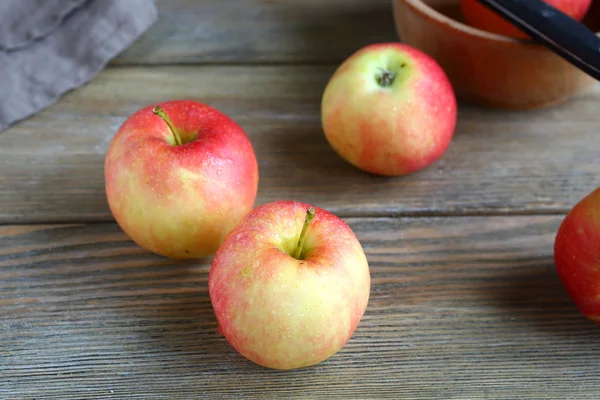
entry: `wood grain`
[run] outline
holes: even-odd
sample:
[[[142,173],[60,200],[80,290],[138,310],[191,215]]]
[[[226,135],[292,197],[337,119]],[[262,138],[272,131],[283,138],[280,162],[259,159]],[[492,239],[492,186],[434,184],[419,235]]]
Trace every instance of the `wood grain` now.
[[[339,62],[361,47],[373,43],[398,40],[393,22],[390,0],[229,0],[225,2],[221,0],[158,0],[159,17],[156,23],[131,47],[115,60],[114,64],[230,63],[324,63]]]
[[[383,216],[412,214],[563,213],[598,185],[597,176],[600,142],[597,131],[600,121],[597,105],[600,98],[600,90],[596,90],[555,108],[521,113],[484,109],[461,105],[458,125],[454,139],[444,157],[426,170],[403,178],[382,178],[365,174],[347,164],[330,149],[320,127],[319,104],[322,91],[334,67],[314,66],[277,66],[259,67],[191,66],[187,67],[114,68],[104,71],[89,85],[66,96],[56,105],[0,134],[0,223],[112,221],[104,195],[103,160],[109,141],[122,122],[136,110],[151,103],[180,98],[190,98],[205,102],[230,115],[245,129],[254,145],[260,165],[260,184],[257,204],[288,198],[314,203],[344,216]]]
[[[595,399],[600,388],[598,328],[581,316],[566,295],[553,269],[552,242],[561,216],[490,217],[418,218],[375,218],[347,219],[364,246],[370,263],[373,283],[368,310],[353,338],[341,352],[316,367],[282,373],[261,368],[242,358],[217,333],[206,286],[210,259],[181,263],[154,256],[136,247],[113,223],[0,227],[0,399],[120,399],[263,398],[558,399]]]
[[[355,50],[369,43],[396,40],[389,0],[157,0],[160,17],[154,26],[88,85],[67,95],[55,105],[0,134],[0,399],[16,400],[127,399],[345,399],[597,399],[600,386],[598,328],[580,314],[566,294],[553,268],[552,243],[563,213],[597,186],[600,87],[555,108],[522,113],[483,109],[460,104],[457,132],[447,154],[430,168],[403,178],[381,178],[365,174],[343,162],[329,147],[320,128],[319,107],[322,92],[336,65]],[[260,166],[259,204],[286,198],[317,204],[344,217],[355,231],[368,256],[373,282],[369,307],[355,335],[341,352],[320,365],[296,371],[274,371],[261,368],[238,355],[218,333],[207,290],[210,258],[181,263],[149,254],[130,241],[112,220],[104,195],[103,160],[110,138],[126,118],[142,106],[179,97],[203,101],[229,114],[246,130],[255,148]]]

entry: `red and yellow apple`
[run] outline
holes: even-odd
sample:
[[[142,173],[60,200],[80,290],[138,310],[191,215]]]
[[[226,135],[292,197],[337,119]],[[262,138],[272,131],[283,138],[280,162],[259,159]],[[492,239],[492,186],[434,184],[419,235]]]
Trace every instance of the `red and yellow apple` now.
[[[453,136],[457,118],[457,104],[455,94],[446,74],[435,60],[419,50],[400,43],[385,43],[366,46],[353,54],[338,67],[326,86],[321,100],[321,116],[323,131],[331,147],[345,160],[358,168],[371,173],[390,176],[407,174],[424,168],[440,158],[446,150]]]
[[[217,252],[209,273],[209,293],[220,331],[239,353],[257,364],[274,369],[292,369],[314,365],[336,354],[352,336],[367,307],[370,290],[370,274],[367,260],[361,245],[349,226],[342,220],[328,211],[302,203],[289,201],[277,201],[257,207],[230,232]]]
[[[109,207],[118,224],[129,237],[145,249],[164,256],[175,258],[192,258],[206,256],[215,253],[227,233],[254,207],[258,183],[258,167],[253,147],[243,130],[228,116],[202,103],[188,100],[177,100],[146,107],[132,114],[118,130],[112,139],[105,158],[105,186]]]
[[[461,0],[461,8],[464,19],[470,25],[476,28],[490,32],[517,38],[527,38],[528,35],[482,4],[477,0]],[[579,21],[583,19],[591,4],[592,0],[542,0],[562,12]]]
[[[562,222],[557,232],[554,245],[554,259],[558,274],[569,295],[581,312],[588,318],[600,325],[600,188],[598,188],[577,203],[570,211]]]

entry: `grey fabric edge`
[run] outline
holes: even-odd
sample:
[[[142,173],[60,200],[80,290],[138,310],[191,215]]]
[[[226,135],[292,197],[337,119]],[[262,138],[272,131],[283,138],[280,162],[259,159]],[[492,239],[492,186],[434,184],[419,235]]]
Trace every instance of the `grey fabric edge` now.
[[[67,18],[92,0],[79,0],[73,3],[70,3],[68,7],[59,10],[53,15],[51,20],[47,21],[45,25],[30,27],[28,31],[21,34],[25,37],[13,37],[14,42],[9,40],[5,43],[0,43],[0,50],[8,53],[22,49],[49,35],[58,29]]]
[[[84,64],[84,70],[81,65],[77,65],[71,70],[63,73],[55,78],[58,84],[49,91],[47,87],[35,86],[33,92],[16,94],[14,102],[21,105],[20,109],[28,110],[8,121],[0,121],[0,133],[20,122],[36,114],[55,103],[66,93],[84,85],[94,78],[108,63],[140,37],[157,19],[158,14],[154,2],[150,1],[144,18],[139,18],[139,12],[134,25],[125,17],[119,21],[111,21],[113,29],[112,33],[104,38],[103,42],[94,47],[90,47],[90,52],[82,57],[89,61]],[[78,79],[73,79],[74,75]]]

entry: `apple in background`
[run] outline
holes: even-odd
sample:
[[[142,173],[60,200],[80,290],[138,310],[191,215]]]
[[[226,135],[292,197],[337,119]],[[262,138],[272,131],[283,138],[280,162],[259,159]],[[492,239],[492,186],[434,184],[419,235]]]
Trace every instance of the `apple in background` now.
[[[556,268],[562,282],[570,296],[581,312],[588,318],[600,325],[600,187],[583,199],[571,209],[559,227],[554,244],[554,256]]]
[[[494,33],[517,38],[528,38],[528,35],[510,23],[482,4],[477,0],[461,0],[461,10],[467,24],[479,29]],[[583,19],[591,4],[592,0],[542,0],[545,2],[566,14],[579,21]]]
[[[330,79],[323,93],[321,105],[321,117],[323,130],[330,145],[341,157],[358,168],[371,173],[389,176],[408,174],[430,165],[445,152],[453,136],[457,118],[457,104],[453,89],[445,73],[435,60],[419,50],[400,43],[384,43],[366,46],[352,55],[341,64]]]
[[[228,232],[252,209],[256,198],[258,182],[258,167],[253,147],[243,130],[229,117],[205,104],[188,100],[177,100],[143,108],[129,117],[112,138],[105,160],[105,182],[107,199],[111,212],[119,225],[127,235],[145,249],[170,258],[192,258],[206,256],[215,252]]]
[[[217,252],[209,273],[209,294],[219,326],[219,330],[239,353],[257,364],[274,369],[292,369],[313,365],[325,360],[339,351],[351,337],[364,313],[368,302],[370,290],[370,274],[367,260],[360,243],[346,223],[330,212],[298,202],[278,201],[263,205],[255,209],[231,231]]]

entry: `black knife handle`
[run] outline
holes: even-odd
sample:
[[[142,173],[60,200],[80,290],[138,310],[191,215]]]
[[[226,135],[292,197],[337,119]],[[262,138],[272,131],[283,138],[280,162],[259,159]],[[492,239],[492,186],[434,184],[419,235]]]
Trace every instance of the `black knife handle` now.
[[[541,0],[477,0],[482,4],[490,9],[526,33],[534,40],[544,45],[580,69],[600,81],[600,38],[584,25]]]

